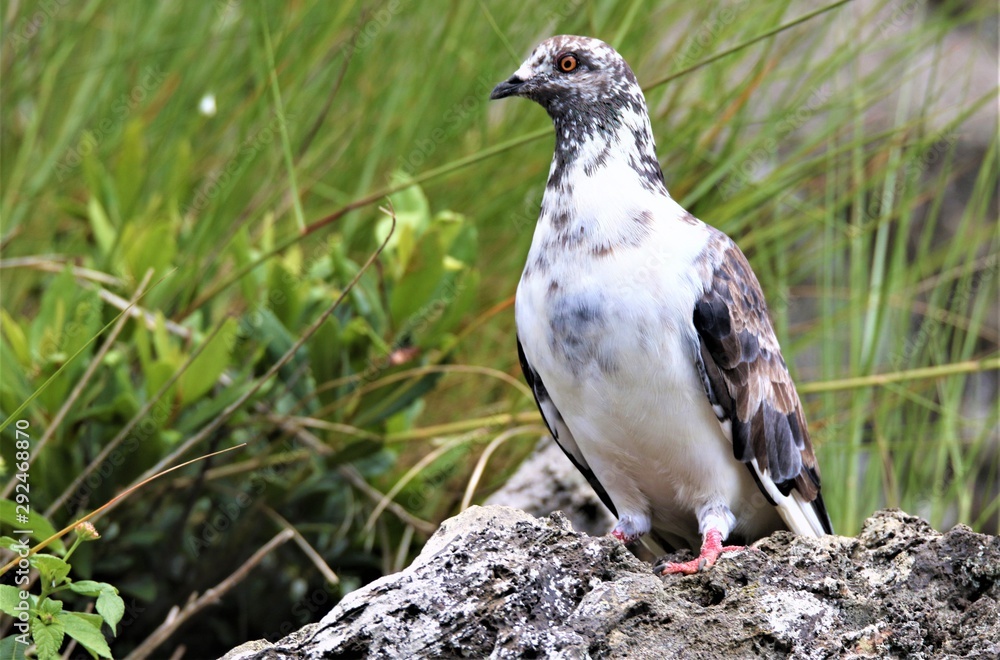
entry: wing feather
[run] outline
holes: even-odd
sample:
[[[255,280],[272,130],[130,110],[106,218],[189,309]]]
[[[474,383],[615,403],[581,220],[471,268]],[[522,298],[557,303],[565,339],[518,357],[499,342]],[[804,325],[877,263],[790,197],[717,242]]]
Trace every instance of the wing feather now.
[[[747,465],[764,495],[775,505],[788,527],[797,534],[816,535],[833,532],[820,492],[820,475],[800,402],[779,347],[756,276],[738,246],[720,232],[712,243],[714,259],[707,274],[707,286],[695,306],[693,320],[699,339],[700,368],[707,395],[717,410],[721,410],[720,423],[729,422],[735,457]]]

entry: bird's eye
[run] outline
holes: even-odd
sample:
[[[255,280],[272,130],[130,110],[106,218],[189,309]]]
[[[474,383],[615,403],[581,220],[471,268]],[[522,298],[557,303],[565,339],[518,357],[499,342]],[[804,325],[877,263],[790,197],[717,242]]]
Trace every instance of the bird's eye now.
[[[578,65],[578,61],[576,56],[570,53],[571,54],[564,54],[559,57],[557,61],[557,65],[559,70],[564,73],[568,73],[574,71]]]

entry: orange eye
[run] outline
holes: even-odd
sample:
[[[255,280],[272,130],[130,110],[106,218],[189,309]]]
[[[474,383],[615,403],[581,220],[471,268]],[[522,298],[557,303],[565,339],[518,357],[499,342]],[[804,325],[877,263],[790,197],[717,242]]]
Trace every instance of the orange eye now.
[[[575,55],[571,54],[564,54],[558,58],[557,65],[560,71],[566,73],[574,71],[578,65],[578,61]]]

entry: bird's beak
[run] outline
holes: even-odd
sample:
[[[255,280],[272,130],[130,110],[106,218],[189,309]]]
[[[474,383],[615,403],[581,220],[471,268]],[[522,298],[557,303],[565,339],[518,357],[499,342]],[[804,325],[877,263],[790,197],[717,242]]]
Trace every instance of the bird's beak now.
[[[493,89],[490,95],[490,100],[495,100],[518,95],[520,90],[524,85],[526,81],[520,78],[515,74],[507,80],[500,83]]]

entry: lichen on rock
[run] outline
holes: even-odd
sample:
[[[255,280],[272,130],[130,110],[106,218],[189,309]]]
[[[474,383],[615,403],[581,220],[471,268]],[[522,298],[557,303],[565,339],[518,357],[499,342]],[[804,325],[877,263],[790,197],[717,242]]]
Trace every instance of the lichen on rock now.
[[[380,579],[348,595],[323,619],[273,644],[252,642],[227,653],[227,660],[259,660],[275,658],[510,658],[533,657],[690,658],[773,657],[816,658],[865,657],[1000,657],[1000,540],[959,526],[942,535],[921,520],[897,510],[879,512],[869,519],[857,538],[831,536],[815,539],[780,532],[756,544],[756,549],[724,556],[712,570],[692,576],[660,578],[612,537],[593,537],[574,531],[562,513],[539,519],[514,508],[473,507],[444,523],[407,570]]]

